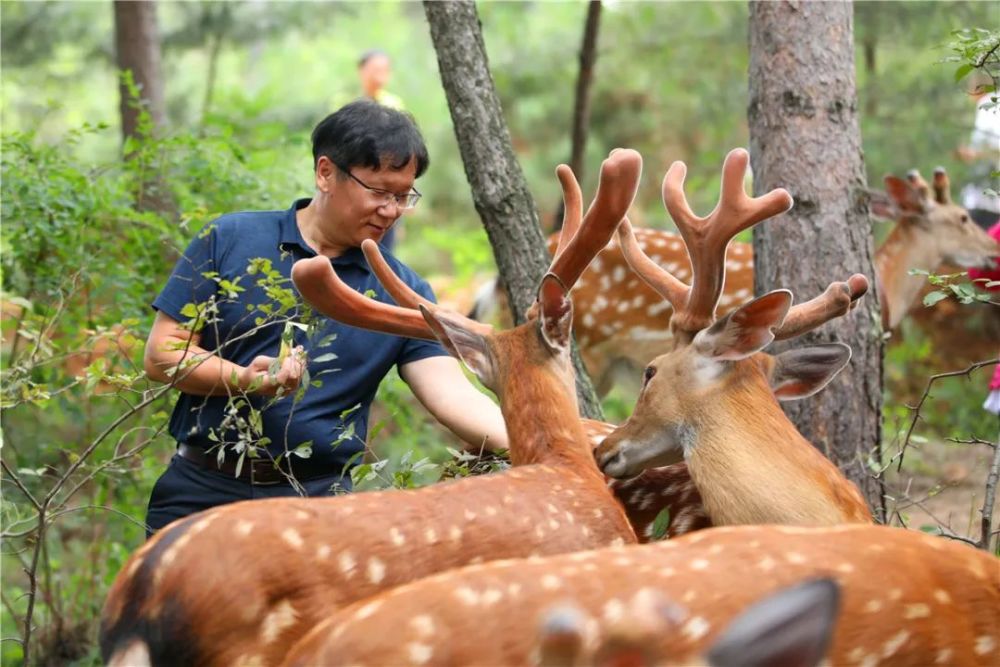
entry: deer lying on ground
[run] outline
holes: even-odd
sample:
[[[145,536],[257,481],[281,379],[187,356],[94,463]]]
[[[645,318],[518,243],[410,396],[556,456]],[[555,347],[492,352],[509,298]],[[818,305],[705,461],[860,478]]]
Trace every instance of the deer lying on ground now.
[[[821,577],[835,580],[843,593],[831,643],[824,655],[830,665],[879,665],[883,667],[926,667],[930,665],[990,665],[1000,660],[1000,560],[966,545],[916,531],[871,525],[844,525],[832,527],[749,526],[714,528],[664,542],[533,559],[498,561],[454,570],[400,587],[336,611],[296,646],[285,663],[289,667],[312,665],[537,665],[549,638],[539,630],[555,606],[570,605],[584,616],[581,630],[584,656],[608,639],[608,631],[627,614],[635,599],[662,596],[682,608],[668,630],[646,647],[659,664],[691,664],[688,659],[713,647],[732,620],[750,605],[790,585]],[[725,664],[744,667],[787,663],[751,662],[758,644],[743,644],[748,652]],[[795,632],[784,626],[778,634],[764,637],[763,647],[788,639]]]
[[[883,328],[895,330],[918,296],[924,278],[908,275],[911,269],[933,271],[943,264],[953,264],[966,268],[989,265],[992,257],[1000,255],[1000,246],[970,219],[967,211],[951,201],[947,174],[939,167],[934,174],[933,195],[919,174],[912,170],[905,180],[890,175],[885,178],[886,194],[876,193],[871,204],[874,214],[897,221],[891,233],[876,253],[875,261],[882,300]],[[617,380],[631,385],[640,376],[646,362],[669,348],[672,333],[667,325],[671,306],[629,271],[619,244],[614,242],[599,253],[572,291],[575,308],[574,330],[585,363],[600,396],[606,395]],[[751,243],[733,243],[729,246],[725,262],[728,276],[718,304],[722,315],[753,298],[753,253]],[[642,251],[666,270],[683,280],[691,276],[690,260],[680,235],[656,229],[635,229],[635,236]],[[505,299],[500,288],[485,292],[472,311],[477,318],[485,317],[493,304],[504,310]],[[548,240],[550,251],[555,248],[555,236]]]
[[[567,293],[594,254],[607,243],[636,193],[642,161],[635,151],[615,151],[603,164],[597,195],[578,232],[559,251],[538,290],[538,317],[510,331],[492,333],[490,327],[438,308],[406,289],[379,256],[376,244],[367,240],[362,246],[373,270],[399,304],[419,306],[421,311],[376,302],[352,290],[337,278],[327,257],[296,262],[291,275],[302,296],[323,314],[349,325],[428,339],[437,338],[497,393],[507,424],[513,470],[415,490],[357,494],[333,498],[255,500],[223,506],[182,519],[163,529],[129,559],[112,587],[103,610],[100,639],[103,660],[111,665],[274,665],[302,634],[337,607],[439,571],[484,560],[566,552],[635,541],[634,533],[593,461],[592,449],[580,423],[568,350],[573,309]],[[582,209],[578,185],[566,166],[557,173],[577,212]]]
[[[644,373],[644,386],[631,417],[603,441],[594,453],[603,472],[615,478],[632,477],[647,468],[685,462],[714,525],[770,523],[817,525],[873,521],[861,493],[834,465],[801,436],[776,402],[784,387],[801,394],[821,388],[850,360],[850,348],[843,344],[819,345],[799,350],[783,361],[788,368],[777,367],[775,358],[756,354],[775,339],[788,339],[847,312],[867,289],[867,280],[857,273],[845,283],[833,283],[822,296],[791,309],[791,293],[780,289],[756,299],[716,321],[715,315],[725,279],[725,248],[735,235],[792,204],[787,194],[764,209],[743,192],[742,179],[749,155],[739,148],[725,158],[720,202],[706,219],[693,215],[683,193],[685,165],[675,161],[663,180],[663,202],[678,225],[692,259],[693,275],[690,288],[642,253],[626,219],[618,229],[623,252],[633,270],[673,306],[668,325],[673,335],[674,350],[651,361]]]

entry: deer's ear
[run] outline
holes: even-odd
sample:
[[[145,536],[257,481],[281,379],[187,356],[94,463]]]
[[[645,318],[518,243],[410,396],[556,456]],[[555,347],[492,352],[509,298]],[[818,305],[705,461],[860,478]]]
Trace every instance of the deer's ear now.
[[[926,202],[920,195],[919,190],[911,184],[905,180],[888,174],[884,179],[887,193],[896,204],[900,212],[914,214],[922,214],[926,213]]]
[[[900,216],[900,210],[891,197],[886,192],[880,191],[871,191],[869,194],[869,207],[872,215],[886,220],[894,221]]]
[[[702,356],[722,360],[736,360],[745,358],[761,350],[774,340],[774,332],[782,323],[792,303],[792,294],[787,290],[776,290],[754,300],[733,311],[696,335],[693,340],[694,349]]]
[[[830,644],[839,609],[840,587],[831,579],[817,579],[776,593],[749,607],[730,624],[706,655],[711,667],[764,667],[775,665],[786,667],[813,667],[822,661]]]
[[[549,273],[544,276],[539,287],[537,300],[539,305],[541,333],[548,347],[555,353],[560,353],[569,349],[571,340],[572,330],[573,308],[568,292],[559,279],[553,274]]]
[[[840,343],[832,343],[789,350],[774,356],[768,379],[773,393],[781,401],[794,400],[807,397],[816,393],[825,387],[850,361],[852,354],[850,346]]]
[[[492,355],[486,338],[478,333],[471,331],[464,326],[461,319],[452,315],[443,309],[432,309],[422,304],[420,310],[434,334],[451,355],[463,362],[479,379],[486,387],[495,388],[496,372]]]

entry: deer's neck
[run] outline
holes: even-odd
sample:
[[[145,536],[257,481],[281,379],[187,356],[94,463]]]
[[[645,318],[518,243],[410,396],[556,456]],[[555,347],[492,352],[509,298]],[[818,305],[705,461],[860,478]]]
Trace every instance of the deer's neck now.
[[[517,376],[517,381],[507,382],[501,397],[501,408],[508,433],[511,460],[514,465],[551,462],[561,459],[569,459],[575,462],[581,461],[597,470],[586,434],[581,424],[574,394],[570,394],[561,380],[551,374],[525,371]]]
[[[921,234],[917,227],[910,225],[897,224],[876,253],[876,267],[889,311],[889,328],[895,328],[903,318],[924,285],[924,277],[909,275],[911,269],[934,271],[943,260],[934,243],[926,234]]]
[[[697,442],[686,455],[691,477],[701,492],[705,506],[714,525],[776,523],[802,525],[827,525],[858,520],[858,512],[864,513],[863,501],[847,479],[796,430],[773,398],[764,379],[747,378],[717,401],[697,426]],[[862,509],[856,508],[856,502],[862,502]]]

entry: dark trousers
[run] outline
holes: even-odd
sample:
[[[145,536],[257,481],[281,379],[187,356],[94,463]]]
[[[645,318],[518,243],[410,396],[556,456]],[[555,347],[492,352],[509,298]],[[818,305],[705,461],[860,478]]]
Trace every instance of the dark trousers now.
[[[175,454],[167,469],[154,485],[151,495],[146,516],[147,538],[161,528],[176,520],[206,509],[238,501],[265,498],[297,496],[296,489],[289,484],[253,485],[225,474],[204,468]],[[299,481],[308,496],[331,496],[344,484],[349,491],[349,479],[344,479],[338,473]]]

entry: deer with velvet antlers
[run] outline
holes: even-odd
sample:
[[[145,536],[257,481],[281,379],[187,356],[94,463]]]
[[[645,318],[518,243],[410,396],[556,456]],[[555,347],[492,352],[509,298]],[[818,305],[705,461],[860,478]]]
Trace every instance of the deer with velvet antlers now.
[[[843,525],[830,527],[749,526],[714,528],[664,542],[532,559],[497,561],[453,570],[397,588],[338,610],[313,630],[291,651],[286,667],[353,665],[439,665],[620,664],[693,665],[692,657],[707,654],[709,664],[746,667],[807,664],[793,661],[780,648],[788,642],[803,650],[802,633],[822,640],[826,630],[832,630],[832,642],[812,642],[812,651],[832,665],[879,665],[883,667],[926,667],[930,665],[994,665],[1000,657],[1000,560],[965,544],[915,531],[872,525]],[[642,637],[640,660],[623,663],[588,662],[614,641],[613,634],[635,609],[655,607],[658,599],[670,600],[662,633]],[[818,578],[832,578],[841,590],[839,612],[807,605],[789,609],[789,600],[779,601],[778,609],[759,601],[790,586]],[[569,623],[570,644],[578,640],[579,648],[559,646],[551,626],[553,611],[570,606],[579,616]],[[749,605],[758,603],[755,621],[733,636],[731,624]],[[787,618],[769,629],[766,616],[774,612]],[[818,623],[816,630],[794,625]]]
[[[633,531],[593,461],[592,449],[579,419],[569,349],[572,306],[567,292],[594,254],[607,243],[631,203],[640,179],[641,159],[634,151],[620,150],[603,162],[597,196],[576,232],[560,250],[539,286],[537,317],[512,330],[493,334],[490,327],[441,309],[406,289],[381,257],[375,244],[367,241],[362,248],[374,272],[402,307],[376,302],[350,289],[337,277],[327,257],[298,261],[291,277],[304,298],[323,314],[349,325],[441,341],[451,353],[461,358],[499,397],[510,440],[513,470],[414,490],[356,494],[334,498],[254,500],[220,507],[178,521],[163,529],[129,559],[111,589],[102,614],[100,639],[103,659],[111,665],[274,665],[305,631],[338,607],[442,570],[491,559],[560,553],[636,541]],[[582,207],[578,184],[564,165],[557,172],[578,217]]]
[[[740,148],[728,154],[723,169],[720,202],[709,216],[701,219],[690,210],[683,192],[685,165],[675,161],[663,180],[663,202],[679,228],[690,256],[693,274],[690,287],[642,254],[626,219],[618,230],[622,249],[632,269],[673,306],[669,322],[675,349],[651,361],[644,373],[644,385],[632,416],[601,443],[594,453],[603,471],[613,477],[632,477],[647,468],[685,461],[714,525],[770,523],[817,525],[872,521],[871,514],[859,491],[837,468],[801,436],[782,411],[775,397],[787,392],[803,396],[824,386],[850,360],[850,348],[841,344],[820,345],[772,357],[758,353],[775,339],[789,339],[848,312],[869,285],[860,273],[841,283],[834,283],[820,296],[792,308],[792,294],[786,290],[773,291],[716,320],[716,311],[725,278],[726,246],[737,233],[792,206],[789,194],[779,189],[753,200],[743,192],[743,177],[748,161],[748,154]]]
[[[952,201],[947,173],[940,167],[934,171],[933,186],[928,185],[916,170],[909,172],[905,180],[891,175],[884,178],[885,191],[872,193],[871,210],[876,215],[896,222],[876,253],[875,262],[884,329],[896,329],[917,298],[925,279],[910,270],[934,271],[944,264],[963,268],[988,267],[1000,252],[999,244],[973,222],[966,210]],[[609,392],[616,381],[632,386],[648,360],[668,349],[672,335],[669,320],[671,306],[630,270],[619,243],[612,242],[598,254],[572,290],[575,312],[574,330],[587,368],[601,396]],[[725,258],[726,281],[717,306],[723,315],[752,299],[754,288],[753,248],[749,243],[731,242]],[[657,264],[683,281],[691,276],[691,263],[682,237],[670,231],[636,228],[634,232],[638,247]],[[503,295],[495,288],[484,293],[473,311],[485,315],[490,303],[504,304]],[[556,247],[557,235],[548,240],[550,251]]]

